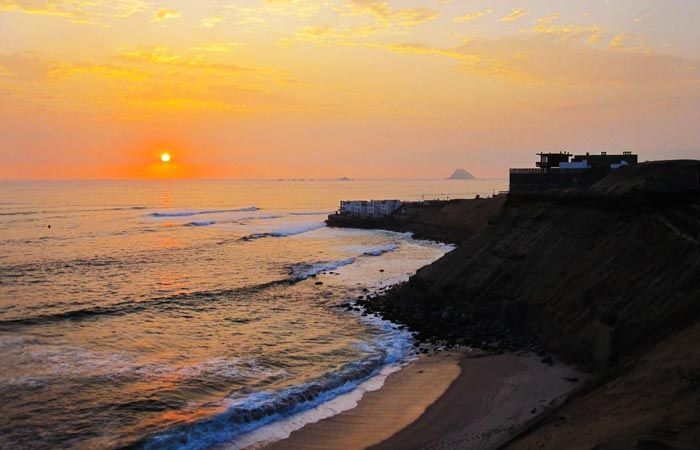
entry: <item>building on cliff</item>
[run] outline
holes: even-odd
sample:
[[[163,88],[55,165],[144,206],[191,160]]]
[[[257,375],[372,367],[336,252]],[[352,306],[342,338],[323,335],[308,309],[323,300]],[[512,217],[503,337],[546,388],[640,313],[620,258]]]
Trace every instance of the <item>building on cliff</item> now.
[[[616,170],[625,165],[637,164],[638,156],[627,151],[620,154],[608,154],[604,151],[599,155],[592,155],[588,153],[581,155],[573,155],[567,152],[551,153],[537,153],[541,160],[535,163],[536,168],[518,168],[510,169],[510,192],[526,192],[568,187],[589,187],[604,177],[612,171]]]
[[[372,200],[370,201],[341,201],[338,213],[342,215],[348,215],[362,217],[384,217],[390,215],[402,207],[403,203],[399,200]]]

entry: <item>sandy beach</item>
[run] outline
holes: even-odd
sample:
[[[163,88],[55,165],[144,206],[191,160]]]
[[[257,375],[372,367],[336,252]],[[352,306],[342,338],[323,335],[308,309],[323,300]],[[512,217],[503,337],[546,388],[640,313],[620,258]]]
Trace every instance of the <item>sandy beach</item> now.
[[[552,366],[541,363],[540,358],[534,355],[519,356],[512,354],[493,355],[461,351],[421,356],[417,361],[388,377],[383,388],[366,394],[355,408],[332,417],[306,426],[292,433],[289,438],[267,445],[266,449],[282,450],[291,449],[374,449],[455,448],[484,449],[497,447],[540,418],[553,406],[558,404],[566,394],[581,385],[585,376],[576,370],[555,361]],[[576,383],[564,378],[578,378]]]

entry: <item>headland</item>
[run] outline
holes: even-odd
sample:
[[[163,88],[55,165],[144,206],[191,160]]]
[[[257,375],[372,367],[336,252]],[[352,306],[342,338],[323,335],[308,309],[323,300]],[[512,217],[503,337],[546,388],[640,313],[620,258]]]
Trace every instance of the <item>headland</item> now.
[[[406,205],[386,218],[330,216],[328,225],[412,231],[418,236],[458,243],[457,248],[391,290],[356,301],[367,311],[414,329],[420,341],[444,347],[461,346],[496,355],[481,359],[484,365],[477,369],[469,356],[459,360],[460,374],[448,385],[426,381],[419,385],[432,393],[414,403],[423,412],[413,421],[379,442],[374,435],[372,448],[696,448],[700,443],[700,335],[700,249],[698,241],[700,209],[700,160],[647,162],[620,168],[588,187],[524,191],[494,198]],[[387,386],[371,397],[386,399],[378,409],[391,418],[394,404],[404,412],[406,408],[390,398],[391,384],[411,386],[410,373],[388,377]],[[315,444],[333,437],[314,434],[311,425],[287,442],[314,435],[307,448],[329,448]],[[551,365],[564,371],[556,376],[562,387],[540,372]],[[500,360],[507,359],[525,369],[499,371]],[[341,415],[316,428],[346,420]],[[544,379],[547,389],[537,390]],[[434,398],[435,388],[443,393]]]

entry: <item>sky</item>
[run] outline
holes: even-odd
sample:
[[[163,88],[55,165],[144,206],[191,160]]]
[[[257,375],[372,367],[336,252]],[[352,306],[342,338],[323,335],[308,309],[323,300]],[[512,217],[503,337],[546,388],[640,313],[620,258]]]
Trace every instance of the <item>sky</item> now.
[[[642,160],[700,157],[700,2],[693,0],[241,0],[154,1],[140,0],[0,0],[0,179],[221,178],[445,177],[460,166],[481,177],[506,177],[508,167],[531,167],[538,151],[607,152],[635,151]],[[161,163],[158,156],[166,150],[173,156],[170,164]]]

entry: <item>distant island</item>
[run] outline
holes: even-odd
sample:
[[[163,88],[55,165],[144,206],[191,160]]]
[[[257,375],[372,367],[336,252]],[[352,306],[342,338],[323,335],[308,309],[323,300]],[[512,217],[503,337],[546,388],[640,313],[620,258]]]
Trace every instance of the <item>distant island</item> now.
[[[455,170],[451,176],[446,179],[451,180],[472,180],[476,178],[470,173],[464,169],[459,168]]]

